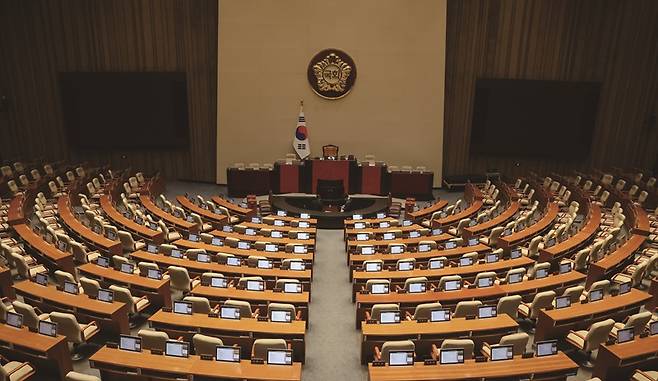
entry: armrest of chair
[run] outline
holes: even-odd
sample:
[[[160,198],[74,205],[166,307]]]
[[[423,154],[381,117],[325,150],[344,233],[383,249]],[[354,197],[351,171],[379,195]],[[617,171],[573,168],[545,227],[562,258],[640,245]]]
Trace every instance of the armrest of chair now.
[[[366,320],[370,320],[371,319],[371,315],[370,311],[365,311],[365,314]]]
[[[375,346],[374,349],[374,353],[373,357],[378,361],[381,361],[382,354],[380,348],[377,346]]]
[[[302,319],[302,312],[301,310],[297,310],[296,313],[295,320],[297,321],[301,321]]]
[[[398,291],[399,291],[403,289],[403,288],[398,285],[395,286],[397,292]]]
[[[211,307],[212,312],[217,314],[220,309],[220,304],[217,304],[213,307]]]
[[[439,357],[439,348],[435,345],[437,344],[432,344],[431,350],[431,354],[432,358],[433,359],[438,361]]]
[[[14,373],[23,368],[26,366],[27,366],[31,368],[33,367],[27,362],[22,362],[19,366],[12,370],[8,372],[7,373],[7,379],[10,379],[10,376]],[[30,375],[34,374],[34,369],[32,369],[31,374],[28,375]],[[20,380],[25,380],[28,378],[26,377],[27,378],[23,378]]]
[[[413,320],[413,316],[409,311],[405,311],[405,316],[406,320],[410,320],[409,321]]]
[[[650,375],[645,372],[646,371],[641,370],[637,370],[634,372],[638,373],[644,377],[650,380],[652,380],[656,381],[657,380]]]
[[[256,308],[256,310],[252,313],[252,317],[257,318],[259,316],[260,312],[260,308]]]

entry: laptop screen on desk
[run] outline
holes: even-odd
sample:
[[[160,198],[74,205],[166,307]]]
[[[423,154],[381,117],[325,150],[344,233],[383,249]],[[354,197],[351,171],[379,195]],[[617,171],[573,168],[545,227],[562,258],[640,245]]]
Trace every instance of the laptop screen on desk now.
[[[265,285],[264,281],[260,280],[247,280],[246,285],[246,289],[250,291],[262,291],[265,289]]]
[[[286,282],[285,284],[284,282],[283,292],[286,293],[301,293],[302,291],[302,286],[300,283],[290,282]]]
[[[200,262],[205,263],[209,263],[211,260],[209,255],[204,253],[198,253],[197,256],[197,261]]]
[[[649,330],[651,335],[657,335],[658,333],[658,321],[657,321],[650,323],[650,330]]]
[[[414,263],[410,261],[402,261],[398,262],[398,270],[401,271],[409,271],[414,269]]]
[[[621,344],[622,343],[628,342],[633,340],[634,336],[634,327],[629,327],[631,328],[627,328],[618,330],[617,335],[617,343]]]
[[[245,235],[252,236],[256,235],[256,230],[252,228],[247,228],[245,231]]]
[[[261,219],[258,217],[252,217],[251,220],[252,223],[261,223]]]
[[[165,348],[165,355],[170,356],[187,358],[189,354],[189,343],[176,341],[172,340],[167,340]]]
[[[379,223],[379,228],[386,228],[390,227],[390,223],[386,221],[382,222]]]
[[[222,246],[223,244],[220,238],[218,237],[213,237],[211,241],[211,245],[218,246]]]
[[[356,214],[352,216],[352,219],[355,220],[360,220],[364,217],[363,216],[359,214]]]
[[[412,225],[412,221],[408,220],[403,220],[402,225],[403,226],[410,226]]]
[[[226,258],[226,264],[229,266],[241,266],[240,259],[237,257],[231,256]]]
[[[391,240],[395,239],[395,234],[393,233],[384,233],[383,235],[383,239],[386,240]]]
[[[233,231],[233,227],[229,225],[225,225],[222,227],[222,231],[225,232],[231,232]]]
[[[183,254],[181,250],[177,249],[172,249],[171,252],[171,257],[178,258],[182,258],[183,256]]]
[[[236,307],[224,306],[223,305],[220,309],[220,317],[224,319],[240,319],[240,309]]]
[[[440,322],[449,321],[451,316],[451,313],[449,309],[436,309],[431,311],[430,316],[430,321],[433,322]]]
[[[494,263],[498,261],[499,259],[497,254],[489,253],[491,254],[487,254],[485,257],[487,263]]]
[[[274,220],[273,223],[274,226],[285,226],[285,222],[281,220]]]
[[[141,352],[141,338],[133,336],[125,335],[120,335],[119,349],[124,350],[136,352]]]
[[[412,231],[410,232],[409,233],[409,238],[415,238],[420,237],[420,232],[416,231]]]
[[[151,279],[160,280],[162,279],[162,274],[161,270],[157,269],[148,269],[147,272],[147,277]]]
[[[272,268],[272,263],[270,260],[264,259],[259,259],[257,263],[257,267],[263,269],[268,269]]]
[[[114,295],[113,291],[106,289],[99,289],[98,292],[98,300],[100,301],[112,303],[114,299]]]
[[[380,320],[379,322],[383,324],[392,324],[399,323],[400,321],[400,312],[398,311],[385,311],[380,313]]]
[[[384,213],[380,213],[382,212],[376,214],[376,218],[381,219],[386,218],[386,214]]]
[[[414,365],[414,351],[389,351],[389,365],[394,366],[399,366]]]
[[[548,340],[550,341],[545,341],[537,342],[536,345],[536,353],[537,357],[541,357],[546,356],[553,355],[557,354],[557,340]]]
[[[432,235],[439,235],[443,233],[442,229],[438,228],[437,229],[433,229],[432,231]]]
[[[297,254],[303,254],[307,253],[307,250],[305,246],[301,245],[294,245],[293,250],[294,253]]]
[[[446,349],[440,351],[440,364],[459,364],[464,362],[464,349]]]
[[[6,324],[16,328],[21,328],[23,324],[23,315],[13,312],[9,312],[9,310],[6,314]]]
[[[216,355],[215,357],[216,361],[231,362],[240,362],[240,347],[226,346],[216,346]]]
[[[497,311],[496,306],[480,306],[478,309],[478,318],[482,319],[485,318],[492,318],[497,316]]]
[[[241,241],[239,241],[238,244],[238,248],[241,249],[250,249],[250,245],[249,242]]]
[[[57,325],[56,323],[43,320],[39,320],[38,332],[41,334],[53,337],[57,337]]]
[[[468,246],[474,246],[478,244],[479,242],[477,238],[470,238],[468,242]]]
[[[374,272],[381,271],[381,263],[377,262],[375,263],[366,263],[365,267],[365,271],[368,272]]]
[[[621,295],[627,293],[631,290],[631,282],[626,282],[619,285],[619,295]]]
[[[297,271],[304,271],[305,269],[305,263],[302,261],[291,261],[290,264],[290,270]]]
[[[418,247],[418,252],[427,252],[431,250],[431,246],[428,244],[419,244]]]
[[[364,233],[358,233],[356,237],[357,240],[360,241],[364,241],[368,240],[369,236],[368,234]]]
[[[390,247],[390,253],[393,254],[399,254],[404,252],[404,247],[401,245],[394,245]]]
[[[445,243],[445,249],[452,249],[456,247],[456,243],[454,242],[450,242],[450,241]]]
[[[37,273],[35,276],[35,282],[40,285],[45,286],[48,284],[48,277],[46,273]]]
[[[544,278],[548,276],[548,269],[538,269],[535,273],[535,279],[540,279]]]
[[[150,253],[157,253],[158,251],[158,247],[154,244],[149,243],[147,246],[147,251]]]
[[[513,358],[513,345],[496,345],[491,347],[491,361],[510,360]]]
[[[278,246],[275,244],[266,244],[265,247],[265,251],[268,252],[277,252],[278,250]]]
[[[516,249],[512,249],[514,250],[511,250],[510,257],[511,259],[515,259],[521,257],[522,254],[520,250]]]
[[[304,219],[308,219],[310,218],[310,214],[308,213],[300,213],[300,218]]]
[[[173,312],[179,314],[191,315],[193,310],[192,309],[192,304],[191,302],[181,301],[175,301],[173,305]]]
[[[194,242],[198,241],[198,236],[195,234],[189,234],[188,239],[189,241],[193,241]]]
[[[302,221],[298,222],[298,227],[301,228],[306,228],[310,227],[310,223],[305,221]],[[309,238],[304,238],[307,239]]]
[[[440,259],[433,259],[428,262],[429,264],[429,268],[432,269],[440,269],[444,267],[444,261]]]
[[[105,268],[109,267],[109,259],[106,257],[101,256],[96,259],[96,264],[102,267],[106,267]]]
[[[374,254],[374,247],[370,246],[363,246],[365,247],[361,247],[361,254],[364,255],[370,255]]]
[[[277,350],[269,349],[267,352],[267,364],[274,365],[292,365],[292,350]]]
[[[270,236],[273,238],[282,238],[283,236],[282,232],[280,231],[272,231]]]
[[[493,286],[494,282],[494,281],[493,277],[482,277],[484,278],[479,278],[478,281],[477,287],[480,288],[484,288]]]
[[[559,267],[559,273],[561,274],[566,273],[571,271],[572,267],[570,262],[564,262],[566,263],[561,263]]]
[[[523,274],[521,273],[512,273],[514,274],[510,274],[508,278],[508,283],[511,284],[518,283],[522,281],[523,279]]]

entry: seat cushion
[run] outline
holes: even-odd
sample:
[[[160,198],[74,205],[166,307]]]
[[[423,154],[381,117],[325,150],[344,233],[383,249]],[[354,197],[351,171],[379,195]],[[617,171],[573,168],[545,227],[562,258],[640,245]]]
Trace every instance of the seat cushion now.
[[[86,326],[83,330],[83,336],[85,341],[86,341],[93,336],[99,331],[98,327],[94,325],[90,325],[92,326]]]
[[[567,335],[566,340],[577,348],[582,350],[585,346],[585,341],[584,337],[586,337],[588,331],[584,330],[580,330],[582,331],[571,332]]]
[[[526,317],[528,317],[530,314],[530,304],[526,303],[521,303],[518,307],[518,312],[522,315]]]
[[[29,364],[21,367],[22,363],[23,362],[11,361],[6,364],[3,367],[8,374],[17,369],[19,369],[9,377],[9,381],[13,381],[22,380],[34,371],[34,370]]]

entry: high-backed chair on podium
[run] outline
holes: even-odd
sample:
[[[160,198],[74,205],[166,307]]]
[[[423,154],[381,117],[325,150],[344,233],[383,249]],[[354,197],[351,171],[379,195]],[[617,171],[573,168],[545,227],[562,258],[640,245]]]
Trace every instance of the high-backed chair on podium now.
[[[323,151],[323,157],[326,159],[337,159],[338,157],[339,147],[335,145],[329,144],[330,145],[325,145],[322,147]]]

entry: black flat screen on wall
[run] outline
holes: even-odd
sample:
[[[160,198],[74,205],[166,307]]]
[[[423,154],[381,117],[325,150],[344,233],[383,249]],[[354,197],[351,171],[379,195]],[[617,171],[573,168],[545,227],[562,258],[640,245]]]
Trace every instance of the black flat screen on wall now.
[[[473,113],[470,153],[500,156],[564,158],[569,159],[581,159],[588,156],[592,142],[601,83],[530,80],[487,79],[477,79]]]
[[[74,149],[140,149],[145,148],[180,149],[188,146],[188,114],[186,76],[184,72],[71,72],[60,74],[60,83],[64,121],[70,143]]]

